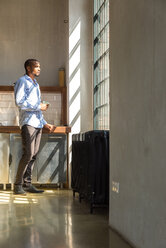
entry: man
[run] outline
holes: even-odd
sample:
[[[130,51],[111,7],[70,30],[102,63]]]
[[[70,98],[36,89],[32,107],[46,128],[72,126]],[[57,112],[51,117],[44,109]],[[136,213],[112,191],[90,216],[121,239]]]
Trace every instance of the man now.
[[[15,102],[19,109],[19,124],[21,128],[21,132],[23,152],[22,157],[19,163],[15,181],[14,188],[14,194],[25,194],[27,190],[27,192],[36,193],[41,193],[45,191],[40,190],[31,184],[32,178],[32,172],[36,158],[39,148],[42,132],[43,125],[50,132],[54,132],[55,126],[47,123],[43,117],[42,111],[46,111],[49,105],[47,104],[41,103],[39,85],[34,77],[38,77],[40,74],[40,63],[35,59],[28,59],[24,65],[26,74],[20,78],[18,80],[15,84],[14,88],[15,98]]]

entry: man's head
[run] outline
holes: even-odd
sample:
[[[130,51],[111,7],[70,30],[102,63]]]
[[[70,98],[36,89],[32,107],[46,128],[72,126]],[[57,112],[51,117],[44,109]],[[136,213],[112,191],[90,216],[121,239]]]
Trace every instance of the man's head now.
[[[24,66],[27,76],[28,74],[29,76],[35,78],[33,77],[38,77],[40,74],[40,62],[38,60],[34,59],[29,59],[25,61]]]

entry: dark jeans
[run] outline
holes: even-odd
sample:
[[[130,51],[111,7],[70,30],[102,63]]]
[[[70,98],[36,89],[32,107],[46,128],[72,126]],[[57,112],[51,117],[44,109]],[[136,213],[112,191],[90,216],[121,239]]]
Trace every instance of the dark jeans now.
[[[15,183],[16,185],[21,184],[27,184],[31,183],[32,179],[32,173],[37,154],[38,153],[41,139],[42,129],[40,128],[35,128],[31,126],[27,125],[24,125],[21,130],[22,141],[23,153],[22,157],[19,163],[17,172],[16,177]]]

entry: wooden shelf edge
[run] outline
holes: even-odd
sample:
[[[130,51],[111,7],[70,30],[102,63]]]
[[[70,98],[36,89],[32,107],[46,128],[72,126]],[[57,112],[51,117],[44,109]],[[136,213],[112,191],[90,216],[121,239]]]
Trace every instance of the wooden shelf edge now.
[[[20,133],[21,131],[19,126],[0,126],[0,133]],[[67,126],[57,126],[54,132],[52,133],[57,133],[66,134],[71,132],[71,127]],[[49,133],[44,127],[43,129],[43,133]]]
[[[63,92],[66,88],[66,86],[62,87],[58,86],[40,86],[41,93],[42,92],[47,92],[49,93],[54,92]],[[0,92],[14,92],[14,86],[6,86],[0,85]]]

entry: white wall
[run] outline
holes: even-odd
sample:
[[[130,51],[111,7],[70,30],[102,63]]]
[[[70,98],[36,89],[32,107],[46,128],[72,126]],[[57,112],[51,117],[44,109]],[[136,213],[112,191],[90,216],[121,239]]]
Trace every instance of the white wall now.
[[[92,28],[93,26],[93,0],[69,0],[69,75],[68,92],[69,120],[69,124],[72,128],[72,132],[69,136],[69,187],[71,184],[71,173],[70,169],[71,169],[72,134],[77,133],[88,131],[93,129],[93,98],[92,69],[92,64],[93,48],[92,50],[93,38]]]
[[[111,112],[110,175],[110,225],[119,232],[136,247],[141,248],[166,248],[166,213],[165,209],[166,197],[166,125],[166,99],[165,95],[166,89],[166,34],[165,30],[166,26],[166,1],[160,0],[122,0],[111,0],[110,12],[111,16]],[[119,193],[112,192],[112,181],[119,183]]]
[[[93,87],[92,80],[92,46],[93,38],[92,34],[93,20],[93,0],[69,0],[69,18],[70,40],[70,46],[72,46],[72,49],[70,49],[69,72],[69,123],[72,127],[73,133],[82,132],[88,131],[93,129],[93,118],[92,91]],[[76,35],[73,40],[72,35],[75,31]]]
[[[68,19],[68,0],[13,0],[6,0],[4,1],[0,1],[0,85],[9,85],[16,81],[18,77],[22,76],[24,73],[24,69],[23,65],[26,59],[31,58],[37,58],[41,63],[41,74],[39,80],[40,85],[49,86],[58,85],[58,69],[61,67],[66,67],[68,60],[68,23],[63,22]]]

